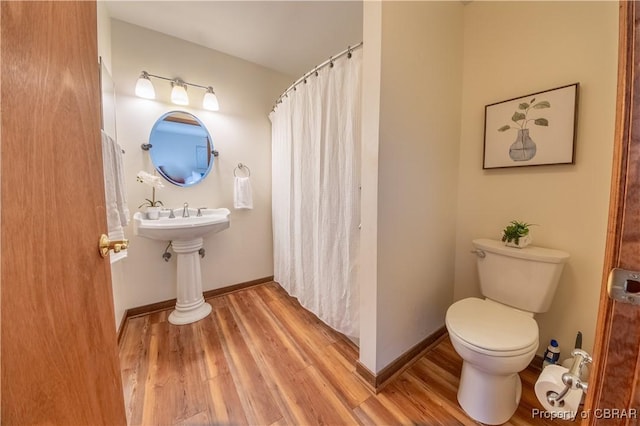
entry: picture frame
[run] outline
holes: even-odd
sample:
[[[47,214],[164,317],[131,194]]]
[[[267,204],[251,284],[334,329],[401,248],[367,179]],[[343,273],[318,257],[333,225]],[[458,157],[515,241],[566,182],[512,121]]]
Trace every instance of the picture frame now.
[[[575,164],[575,151],[579,90],[579,82],[544,91],[538,92],[491,104],[485,106],[485,118],[483,164],[483,169],[487,169],[566,164]]]

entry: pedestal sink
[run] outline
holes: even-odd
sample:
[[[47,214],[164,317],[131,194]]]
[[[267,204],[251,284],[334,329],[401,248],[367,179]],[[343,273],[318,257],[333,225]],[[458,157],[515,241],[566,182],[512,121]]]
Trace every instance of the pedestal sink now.
[[[212,308],[203,298],[199,251],[203,245],[203,237],[208,234],[219,232],[229,227],[229,210],[225,208],[217,209],[201,209],[201,216],[197,216],[197,209],[188,209],[190,217],[182,217],[184,209],[174,209],[175,218],[162,218],[155,220],[149,220],[144,213],[136,212],[133,217],[134,234],[150,239],[164,241],[172,241],[172,247],[177,256],[177,302],[174,310],[169,316],[169,323],[177,325],[182,325],[192,323],[204,318],[211,312]]]

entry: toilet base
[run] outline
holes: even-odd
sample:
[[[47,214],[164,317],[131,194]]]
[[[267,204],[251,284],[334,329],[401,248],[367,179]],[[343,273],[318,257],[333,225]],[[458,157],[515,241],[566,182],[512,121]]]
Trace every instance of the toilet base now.
[[[501,375],[489,374],[477,368],[465,361],[463,365],[457,397],[460,405],[467,414],[475,420],[485,424],[496,425],[504,423],[512,417],[518,406],[522,392],[521,380],[518,374]]]

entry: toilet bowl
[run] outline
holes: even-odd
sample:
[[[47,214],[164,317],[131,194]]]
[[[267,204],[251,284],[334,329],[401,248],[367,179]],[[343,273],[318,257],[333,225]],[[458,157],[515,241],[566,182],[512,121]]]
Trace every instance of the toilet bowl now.
[[[474,298],[468,298],[451,305],[446,314],[446,324],[453,347],[463,360],[463,366],[457,395],[459,404],[469,416],[485,424],[501,424],[509,420],[517,408],[521,395],[521,381],[518,373],[527,367],[535,355],[538,345],[538,328],[534,319],[525,313],[499,304],[493,301]]]
[[[485,424],[502,424],[509,420],[518,407],[522,392],[522,385],[518,373],[526,368],[534,357],[539,345],[538,326],[532,315],[549,310],[564,264],[569,258],[568,253],[558,250],[537,247],[517,248],[505,247],[502,242],[488,239],[473,240],[475,250],[480,281],[480,289],[484,299],[472,297],[455,302],[447,310],[445,322],[454,348],[464,361],[457,395],[459,404],[470,417]]]

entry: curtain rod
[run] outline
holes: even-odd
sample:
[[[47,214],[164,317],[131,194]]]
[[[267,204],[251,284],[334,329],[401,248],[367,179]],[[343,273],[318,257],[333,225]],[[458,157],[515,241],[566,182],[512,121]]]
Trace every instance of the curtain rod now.
[[[353,46],[350,46],[346,49],[334,56],[332,56],[327,60],[315,67],[310,71],[306,73],[285,90],[277,99],[272,109],[273,112],[279,103],[281,103],[283,98],[287,96],[290,91],[294,90],[297,85],[304,81],[310,76],[315,73],[317,77],[317,71],[323,68],[328,65],[333,66],[333,61],[347,54],[350,56],[351,52],[363,45],[362,41]]]

